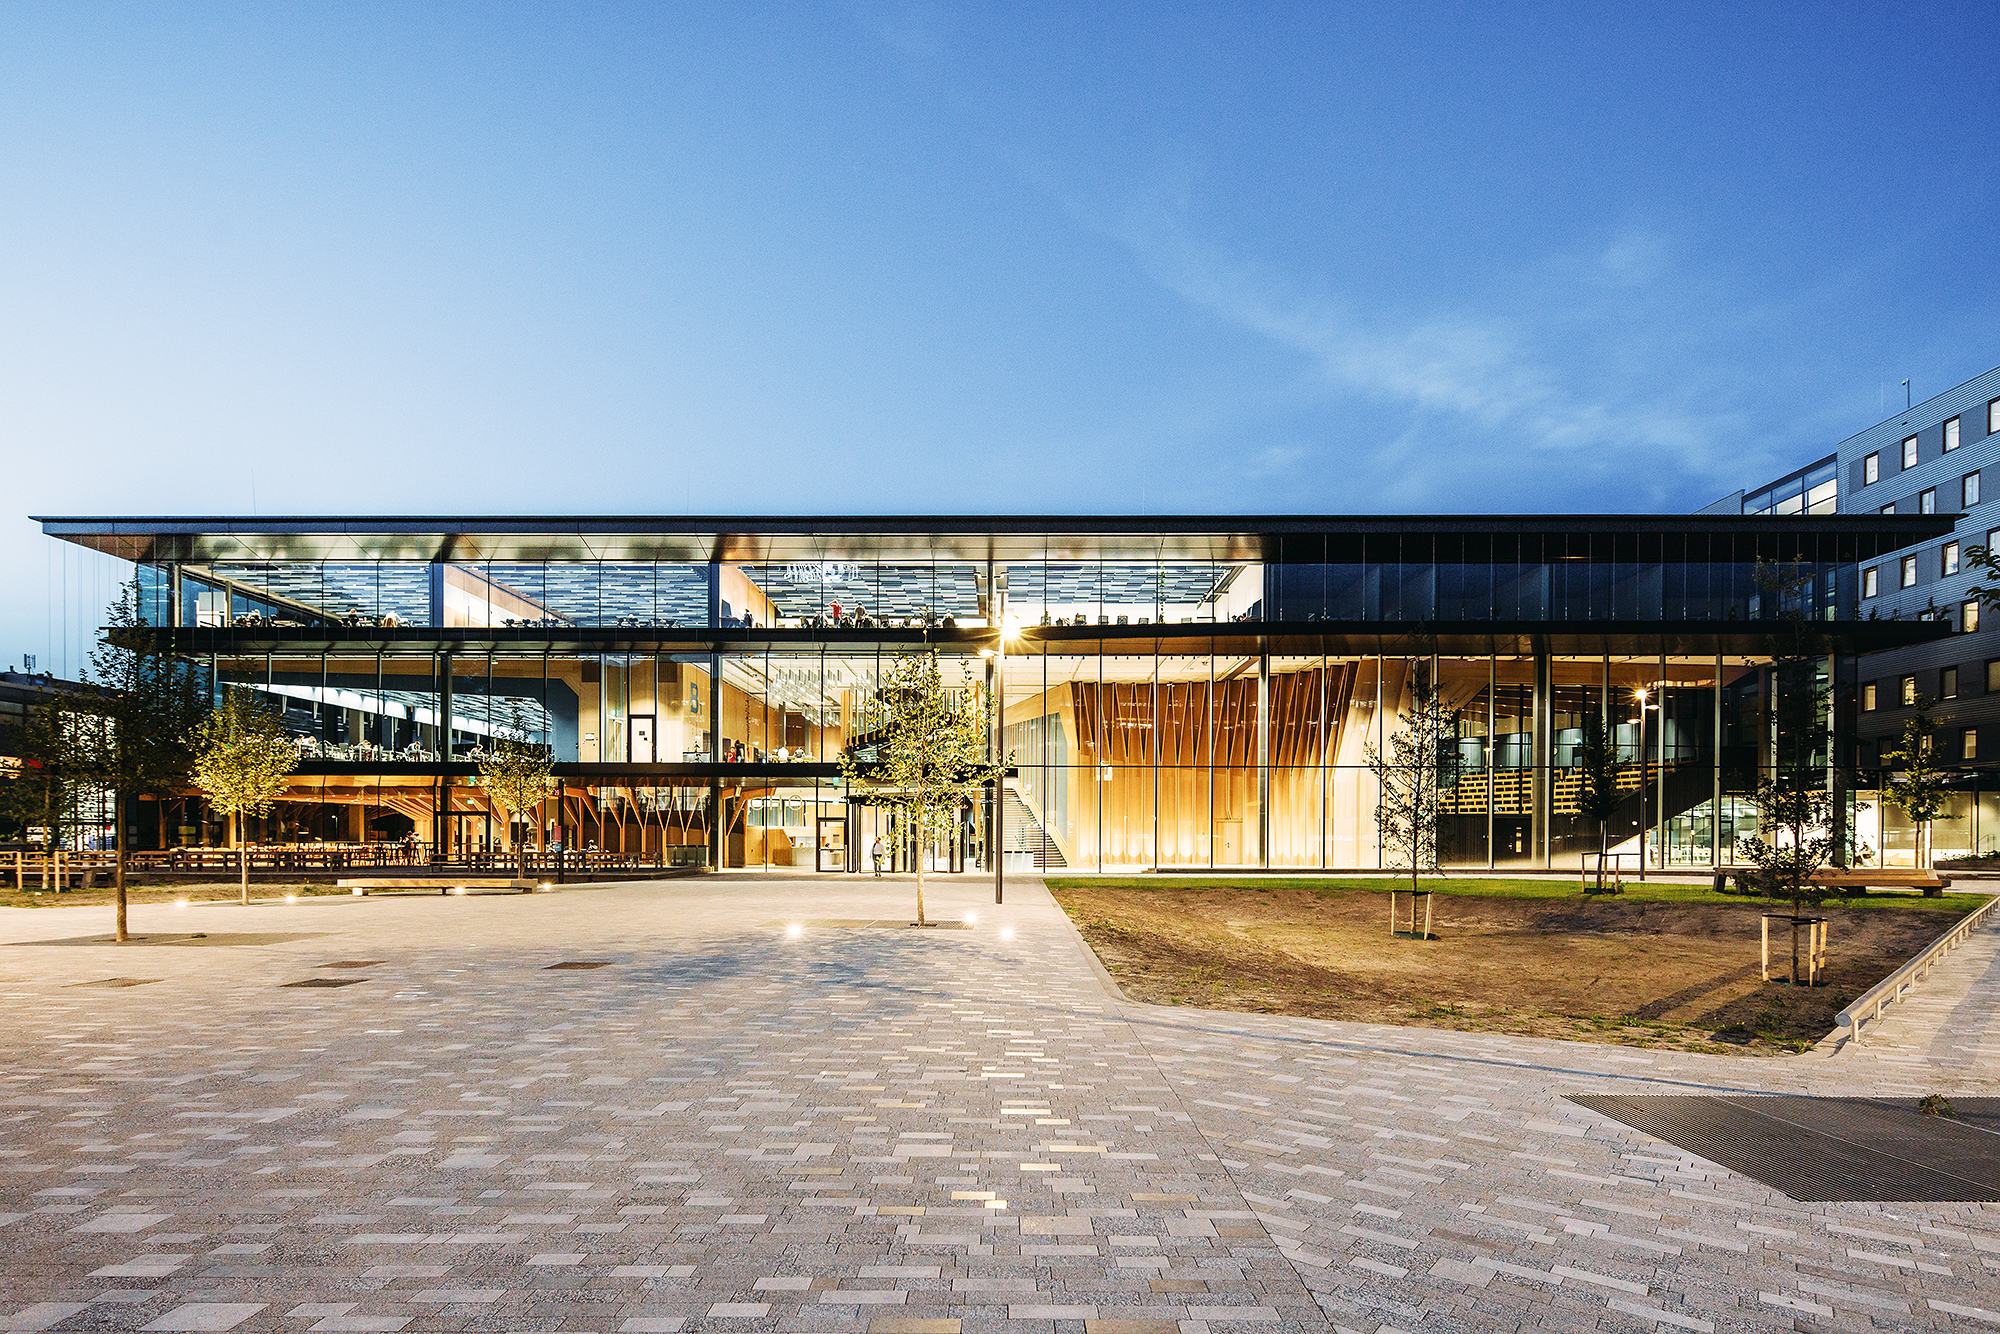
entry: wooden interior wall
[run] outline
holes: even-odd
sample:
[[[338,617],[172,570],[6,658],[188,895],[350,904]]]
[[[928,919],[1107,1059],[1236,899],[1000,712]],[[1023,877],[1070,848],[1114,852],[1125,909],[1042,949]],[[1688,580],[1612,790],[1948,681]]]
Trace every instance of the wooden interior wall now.
[[[1102,864],[1220,865],[1257,863],[1259,828],[1257,678],[1251,673],[1220,681],[1070,683],[1065,721],[1073,727],[1069,844],[1064,850],[1073,865],[1089,865]],[[1354,691],[1357,663],[1273,674],[1270,681],[1271,838],[1273,864],[1318,865],[1325,839],[1322,767],[1333,753]],[[1153,848],[1156,791],[1160,848]]]

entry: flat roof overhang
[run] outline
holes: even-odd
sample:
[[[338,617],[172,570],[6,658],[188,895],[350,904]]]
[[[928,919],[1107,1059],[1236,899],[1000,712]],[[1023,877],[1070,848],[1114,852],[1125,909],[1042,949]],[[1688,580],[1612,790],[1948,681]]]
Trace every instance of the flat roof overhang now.
[[[1026,627],[1004,645],[1009,654],[1176,655],[1209,652],[1227,655],[1529,656],[1541,651],[1560,656],[1664,654],[1671,656],[1752,656],[1872,653],[1940,640],[1953,633],[1948,623],[1893,620],[1814,622],[1705,620],[1592,622],[1503,621],[1227,623],[1144,627]],[[189,657],[300,654],[416,656],[447,652],[468,657],[594,656],[600,654],[695,656],[768,652],[856,654],[928,645],[971,652],[994,647],[1000,635],[985,629],[910,631],[757,628],[752,630],[516,629],[450,629],[305,626],[152,630],[155,641]]]
[[[1784,560],[1831,535],[1853,545],[1841,559],[1867,559],[1950,533],[1957,515],[1594,515],[1318,515],[1084,516],[1080,515],[740,516],[32,516],[47,535],[124,559],[141,562],[497,561],[778,562],[829,560],[1279,560],[1285,538],[1322,536],[1332,539],[1446,535],[1493,541],[1530,535],[1643,538],[1674,542],[1701,535],[1756,536],[1769,559]]]

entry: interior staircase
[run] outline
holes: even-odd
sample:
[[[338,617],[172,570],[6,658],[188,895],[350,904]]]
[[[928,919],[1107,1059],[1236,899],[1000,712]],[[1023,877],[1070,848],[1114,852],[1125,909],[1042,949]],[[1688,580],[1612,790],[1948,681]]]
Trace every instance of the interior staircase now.
[[[1068,865],[1060,848],[1049,836],[1034,812],[1011,785],[1002,785],[1002,854],[1032,853],[1035,869],[1061,869]]]

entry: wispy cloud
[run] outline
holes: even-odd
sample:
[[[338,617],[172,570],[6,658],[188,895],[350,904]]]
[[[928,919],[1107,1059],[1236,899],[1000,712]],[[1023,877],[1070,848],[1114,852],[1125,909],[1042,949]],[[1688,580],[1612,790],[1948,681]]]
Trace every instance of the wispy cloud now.
[[[1728,414],[1696,412],[1635,397],[1593,397],[1565,387],[1536,352],[1531,334],[1519,321],[1462,312],[1440,312],[1395,326],[1367,322],[1328,298],[1306,296],[1274,274],[1234,259],[1198,241],[1171,220],[1157,216],[1128,219],[1112,233],[1157,283],[1202,310],[1301,356],[1325,379],[1343,389],[1425,412],[1454,416],[1508,444],[1546,453],[1579,456],[1611,444],[1671,458],[1685,472],[1713,473],[1741,462],[1723,455],[1723,442],[1730,436]],[[1657,238],[1622,238],[1589,261],[1611,282],[1649,281],[1663,263]]]

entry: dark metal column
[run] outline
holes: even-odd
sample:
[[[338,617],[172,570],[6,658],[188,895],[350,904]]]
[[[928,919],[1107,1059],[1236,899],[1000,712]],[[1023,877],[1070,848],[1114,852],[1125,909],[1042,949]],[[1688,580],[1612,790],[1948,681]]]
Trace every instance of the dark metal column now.
[[[1547,648],[1538,642],[1534,652],[1532,763],[1533,855],[1542,869],[1550,869],[1552,852],[1552,826],[1551,663]]]
[[[444,651],[433,659],[438,675],[436,683],[436,698],[438,702],[438,721],[436,729],[437,749],[440,759],[439,777],[436,789],[437,795],[434,807],[434,831],[432,859],[434,863],[446,860],[450,816],[451,784],[448,768],[452,758],[451,723],[453,712],[452,676],[453,654]]]
[[[1723,724],[1723,690],[1724,656],[1719,650],[1716,656],[1712,711],[1712,776],[1711,826],[1712,866],[1722,866],[1722,772]]]
[[[1269,704],[1270,665],[1268,652],[1260,645],[1258,665],[1257,714],[1257,741],[1259,809],[1258,834],[1260,845],[1258,865],[1267,870],[1270,865],[1270,780],[1269,753],[1270,731]]]
[[[719,765],[721,761],[720,709],[721,695],[721,656],[719,652],[709,655],[708,719],[710,736],[709,761],[711,765]],[[725,826],[719,772],[712,769],[710,783],[710,815],[711,871],[724,869]],[[711,581],[711,601],[719,596],[719,578]],[[718,573],[718,567],[711,566],[712,573]]]

